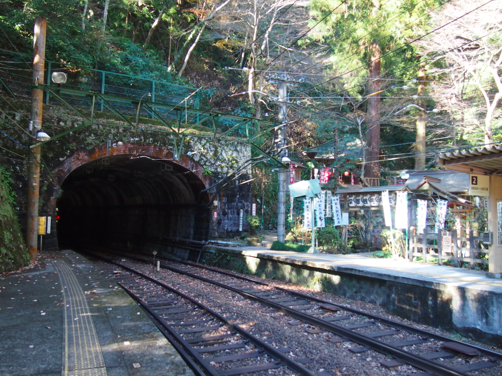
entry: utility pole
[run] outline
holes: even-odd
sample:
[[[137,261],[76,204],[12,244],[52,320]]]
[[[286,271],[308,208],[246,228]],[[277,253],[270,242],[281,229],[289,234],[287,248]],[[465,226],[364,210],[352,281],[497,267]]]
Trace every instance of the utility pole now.
[[[426,138],[427,116],[426,112],[423,108],[425,104],[421,98],[418,105],[422,107],[418,115],[416,123],[416,147],[415,166],[415,170],[425,170],[426,158]],[[420,65],[418,76],[418,91],[417,93],[420,99],[422,96],[426,88],[427,80],[425,69],[425,62]]]
[[[279,120],[281,124],[278,132],[279,144],[279,160],[283,163],[283,158],[288,156],[287,142],[286,137],[286,128],[285,124],[287,121],[287,84],[286,80],[279,80],[279,101],[280,103]],[[278,210],[277,231],[278,241],[283,242],[285,241],[285,232],[286,194],[287,176],[285,168],[281,165],[279,169],[278,178]]]
[[[286,203],[287,172],[284,164],[290,162],[288,155],[288,149],[286,133],[287,113],[288,98],[287,89],[287,85],[294,82],[284,73],[279,74],[273,74],[267,78],[269,82],[279,85],[279,94],[277,99],[280,105],[279,116],[279,121],[278,138],[275,140],[278,152],[278,157],[282,165],[280,166],[278,174],[278,200],[277,235],[278,241],[285,242]]]
[[[29,130],[31,131],[35,139],[38,130],[42,129],[43,103],[43,90],[38,87],[38,85],[44,84],[45,56],[46,26],[46,17],[37,17],[35,21],[34,32],[34,46],[32,104],[31,118]],[[28,168],[27,217],[26,241],[28,252],[32,260],[36,259],[38,248],[37,239],[38,231],[38,213],[40,186],[40,170],[41,150],[41,146],[34,146],[30,156]]]

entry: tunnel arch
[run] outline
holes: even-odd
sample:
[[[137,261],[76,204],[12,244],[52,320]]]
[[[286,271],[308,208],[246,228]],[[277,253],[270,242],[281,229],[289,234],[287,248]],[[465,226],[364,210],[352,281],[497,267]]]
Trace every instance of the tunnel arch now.
[[[208,177],[204,176],[202,167],[184,155],[178,160],[174,160],[171,152],[152,145],[121,145],[114,148],[98,147],[88,151],[79,151],[64,161],[53,173],[62,191],[59,197],[52,202],[57,212],[57,237],[60,248],[116,247],[120,249],[144,252],[172,250],[172,240],[177,239],[203,241],[208,239],[211,223],[210,197],[206,189],[211,183]]]

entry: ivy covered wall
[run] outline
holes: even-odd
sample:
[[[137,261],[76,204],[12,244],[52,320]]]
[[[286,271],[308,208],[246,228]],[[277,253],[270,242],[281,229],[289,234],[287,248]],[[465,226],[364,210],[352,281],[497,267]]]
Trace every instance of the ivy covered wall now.
[[[14,201],[12,196],[13,192],[8,184],[9,176],[9,172],[4,166],[0,166],[0,273],[16,270],[29,264],[29,255],[25,247],[24,240],[20,230],[18,219],[13,209],[12,205]]]

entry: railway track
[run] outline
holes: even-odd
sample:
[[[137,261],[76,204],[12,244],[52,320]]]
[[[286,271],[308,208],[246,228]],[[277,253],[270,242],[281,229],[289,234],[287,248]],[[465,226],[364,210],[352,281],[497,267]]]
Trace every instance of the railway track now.
[[[184,263],[161,261],[162,267],[176,273],[185,275],[230,291],[269,307],[272,312],[280,312],[290,317],[289,326],[304,326],[312,336],[322,336],[329,332],[329,342],[334,344],[351,343],[349,351],[355,354],[363,354],[368,351],[373,350],[385,355],[389,358],[379,363],[382,367],[393,369],[407,363],[421,372],[411,372],[415,375],[502,375],[502,354],[459,342],[347,307],[341,306],[296,292],[275,287],[263,282],[238,275],[191,263]],[[321,374],[330,375],[325,370]],[[309,360],[303,360],[306,364]]]
[[[124,274],[115,270],[115,278],[118,284],[143,307],[197,375],[226,376],[265,372],[276,370],[276,375],[297,375],[322,376],[322,374],[312,372],[303,366],[299,360],[295,361],[283,354],[291,350],[288,348],[276,348],[254,336],[239,326],[210,308],[190,297],[158,280],[131,268],[123,264],[106,260],[125,270]]]

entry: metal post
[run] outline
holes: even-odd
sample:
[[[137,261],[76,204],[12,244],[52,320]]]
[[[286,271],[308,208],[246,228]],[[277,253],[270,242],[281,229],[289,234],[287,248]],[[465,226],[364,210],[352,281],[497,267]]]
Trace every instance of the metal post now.
[[[316,246],[316,220],[315,215],[316,211],[317,197],[316,197],[311,200],[311,221],[312,235],[311,246],[307,252],[308,253],[319,253],[319,252]]]
[[[101,71],[101,88],[100,92],[103,96],[105,92],[105,82],[106,78],[105,73],[104,71]],[[100,101],[100,111],[103,112],[104,108],[104,102],[102,98]]]
[[[48,86],[49,86],[51,81],[52,67],[51,61],[48,62],[46,81]],[[50,98],[50,94],[48,90],[45,94],[45,104],[49,104]]]
[[[30,129],[35,135],[42,126],[43,104],[43,91],[37,86],[44,83],[45,55],[46,25],[46,19],[43,17],[37,17],[35,21],[34,32],[34,48],[33,71],[32,107]],[[34,146],[30,157],[28,169],[27,215],[27,221],[26,240],[28,252],[32,260],[36,259],[38,249],[37,244],[38,215],[40,175],[40,164],[41,146]]]
[[[151,101],[153,102],[157,101],[156,100],[155,94],[156,88],[155,80],[152,80],[151,87]],[[153,119],[155,118],[155,114],[153,113],[151,113],[151,118]],[[152,105],[153,110],[155,110],[156,109],[154,105]]]
[[[286,180],[287,176],[285,168],[282,165],[279,169],[278,178],[278,210],[277,231],[278,241],[283,242],[285,241],[285,217],[286,195]],[[286,123],[287,107],[287,84],[285,80],[279,82],[279,97],[280,105],[279,120],[282,124]],[[280,141],[279,146],[279,158],[282,163],[282,158],[288,154],[286,146],[286,128],[283,124],[279,130],[279,137]]]

